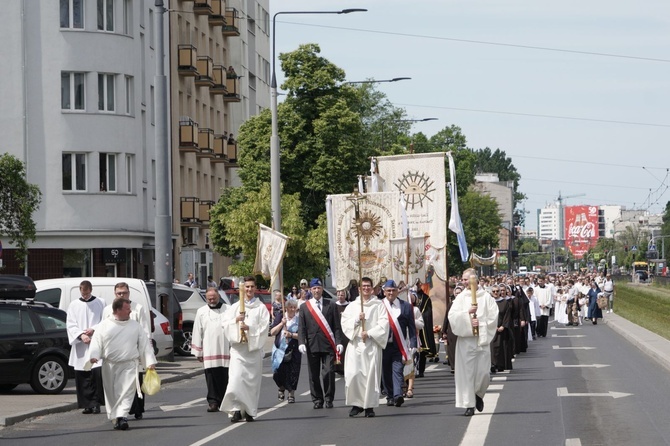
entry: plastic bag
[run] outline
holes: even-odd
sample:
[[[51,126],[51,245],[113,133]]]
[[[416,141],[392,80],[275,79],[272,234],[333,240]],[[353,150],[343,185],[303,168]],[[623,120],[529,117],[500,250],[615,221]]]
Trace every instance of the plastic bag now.
[[[143,383],[141,389],[145,394],[149,395],[153,395],[159,392],[161,385],[161,380],[157,372],[153,369],[147,369],[144,376]]]

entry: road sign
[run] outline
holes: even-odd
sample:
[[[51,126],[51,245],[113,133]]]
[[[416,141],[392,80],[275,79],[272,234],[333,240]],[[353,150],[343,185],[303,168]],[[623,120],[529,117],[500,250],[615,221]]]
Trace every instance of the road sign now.
[[[638,249],[636,245],[633,245],[630,250],[633,252],[636,252]]]

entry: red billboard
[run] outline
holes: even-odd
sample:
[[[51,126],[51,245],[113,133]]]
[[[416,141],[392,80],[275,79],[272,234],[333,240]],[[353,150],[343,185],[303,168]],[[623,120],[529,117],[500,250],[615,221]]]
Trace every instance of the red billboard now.
[[[566,206],[564,209],[564,232],[567,246],[575,258],[581,259],[588,250],[596,245],[598,238],[598,206]]]

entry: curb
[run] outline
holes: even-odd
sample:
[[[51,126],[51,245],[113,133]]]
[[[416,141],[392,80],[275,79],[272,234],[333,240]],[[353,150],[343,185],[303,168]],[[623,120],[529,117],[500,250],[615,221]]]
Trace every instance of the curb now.
[[[78,404],[76,402],[72,403],[65,403],[32,410],[9,416],[0,418],[0,426],[10,426],[16,423],[26,420],[26,419],[49,414],[65,412],[77,409]]]
[[[612,314],[608,318],[604,318],[605,324],[632,344],[667,370],[670,371],[670,350],[666,347],[670,341],[623,318],[615,314],[612,321]]]

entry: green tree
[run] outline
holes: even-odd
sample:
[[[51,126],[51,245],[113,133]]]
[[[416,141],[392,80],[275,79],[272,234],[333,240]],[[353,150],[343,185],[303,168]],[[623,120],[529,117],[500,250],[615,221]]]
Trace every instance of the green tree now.
[[[27,182],[24,162],[11,155],[6,153],[0,156],[0,235],[8,237],[10,242],[16,246],[16,256],[23,268],[28,252],[28,241],[34,242],[36,238],[36,229],[33,214],[37,209],[41,200],[41,193],[38,186]]]
[[[657,248],[665,247],[664,252],[661,252],[661,257],[667,260],[670,253],[670,201],[667,201],[664,213],[662,217],[661,236],[667,237],[668,242],[664,243],[661,240],[660,247],[657,243]]]

